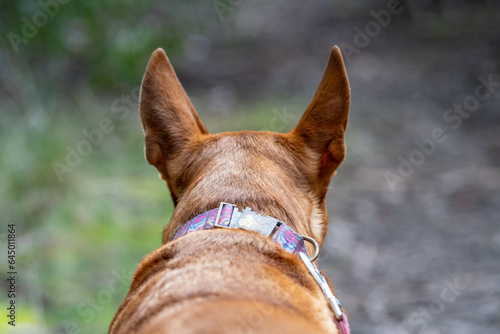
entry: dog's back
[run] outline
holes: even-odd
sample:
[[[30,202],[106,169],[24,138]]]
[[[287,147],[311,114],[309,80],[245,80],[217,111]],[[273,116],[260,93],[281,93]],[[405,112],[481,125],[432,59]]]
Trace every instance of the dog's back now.
[[[175,233],[193,217],[218,207],[220,202],[234,203],[241,209],[248,207],[284,222],[299,234],[314,238],[322,245],[328,226],[325,203],[327,187],[334,172],[345,156],[344,138],[349,106],[349,87],[339,49],[334,47],[324,76],[312,101],[296,128],[287,134],[249,131],[211,135],[203,125],[178,80],[163,50],[157,50],[151,58],[143,83],[141,95],[141,114],[146,135],[146,156],[148,161],[157,167],[170,189],[176,208],[170,223],[165,227],[162,246],[143,260],[134,275],[129,293],[121,305],[110,327],[111,333],[337,333],[332,311],[322,291],[305,266],[295,254],[290,254],[266,237],[249,231],[230,229],[216,229],[187,234],[173,241]]]
[[[171,243],[165,245],[146,258],[141,264],[135,275],[131,290],[121,307],[113,329],[117,332],[133,332],[141,327],[140,333],[165,333],[250,333],[254,332],[265,333],[321,333],[320,327],[313,323],[321,323],[326,327],[332,327],[331,316],[326,308],[322,307],[325,303],[318,286],[305,269],[298,271],[294,268],[301,268],[297,257],[280,251],[279,246],[249,232],[241,231],[236,232],[220,229],[201,233],[193,233]]]

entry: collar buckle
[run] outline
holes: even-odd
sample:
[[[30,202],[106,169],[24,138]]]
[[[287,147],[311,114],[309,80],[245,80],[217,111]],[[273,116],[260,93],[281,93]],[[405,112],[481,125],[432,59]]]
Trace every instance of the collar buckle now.
[[[249,231],[253,232],[257,232],[261,234],[266,237],[271,236],[275,229],[277,225],[281,223],[280,221],[274,218],[267,216],[263,216],[251,210],[248,206],[240,215],[238,220],[235,221],[234,228],[240,228]]]
[[[238,207],[237,209],[236,205],[224,202],[221,202],[220,206],[219,207],[217,215],[214,222],[214,227],[227,228],[231,228],[231,223],[233,223],[239,216]]]

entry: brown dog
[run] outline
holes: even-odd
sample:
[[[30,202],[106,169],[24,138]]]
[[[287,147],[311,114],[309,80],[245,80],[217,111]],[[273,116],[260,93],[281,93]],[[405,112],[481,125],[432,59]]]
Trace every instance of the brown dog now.
[[[109,333],[337,333],[332,311],[324,294],[302,261],[295,255],[288,253],[268,238],[245,230],[227,229],[214,229],[191,233],[171,242],[173,236],[188,221],[199,214],[218,207],[220,202],[235,203],[241,211],[246,207],[284,222],[299,234],[312,237],[322,246],[328,227],[325,200],[330,179],[344,158],[345,152],[344,136],[347,124],[350,101],[350,88],[339,48],[334,47],[322,80],[313,99],[296,127],[288,134],[247,131],[209,134],[182,87],[164,51],[160,48],[153,53],[142,83],[140,110],[146,137],[145,153],[148,162],[156,167],[169,187],[175,206],[175,211],[163,234],[163,245],[144,259],[135,272],[129,292],[111,323]]]

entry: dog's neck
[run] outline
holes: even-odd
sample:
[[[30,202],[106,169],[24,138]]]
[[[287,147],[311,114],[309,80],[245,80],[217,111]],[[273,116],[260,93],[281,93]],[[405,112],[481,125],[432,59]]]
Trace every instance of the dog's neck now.
[[[171,189],[176,207],[170,222],[163,232],[163,243],[170,241],[178,230],[190,219],[204,212],[217,208],[221,202],[236,204],[241,211],[247,207],[260,214],[270,216],[284,222],[296,232],[314,238],[321,246],[327,231],[327,221],[325,203],[312,195],[311,188],[307,174],[300,171],[307,170],[298,159],[292,157],[284,151],[273,150],[272,143],[276,140],[286,140],[285,136],[260,134],[252,137],[253,133],[249,132],[247,136],[239,136],[236,141],[229,135],[214,135],[202,152],[186,151],[177,156],[170,166],[197,165],[198,169],[189,168],[169,169],[170,180],[183,180],[183,184],[188,184],[187,188],[177,188],[174,181],[167,182]],[[296,170],[284,168],[282,166],[293,166]],[[221,153],[229,150],[230,155]]]

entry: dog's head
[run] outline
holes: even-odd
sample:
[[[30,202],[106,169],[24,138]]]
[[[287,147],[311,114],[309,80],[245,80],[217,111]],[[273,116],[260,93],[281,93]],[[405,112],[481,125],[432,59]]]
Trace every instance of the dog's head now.
[[[178,79],[170,62],[162,49],[156,50],[151,57],[142,84],[140,110],[146,138],[145,154],[148,162],[156,167],[169,187],[176,209],[170,223],[164,231],[164,242],[168,241],[183,223],[198,214],[217,207],[221,201],[237,204],[242,210],[247,206],[260,213],[269,215],[285,222],[299,233],[313,237],[322,245],[328,226],[325,201],[327,189],[333,174],[345,157],[344,136],[347,124],[350,101],[350,89],[340,50],[334,46],[322,80],[311,102],[296,127],[287,134],[260,131],[227,132],[211,135],[203,124]]]

